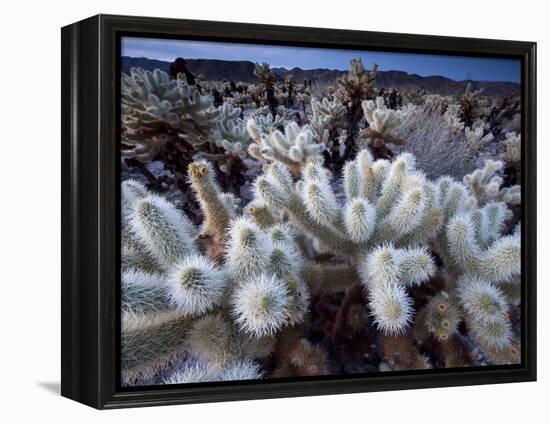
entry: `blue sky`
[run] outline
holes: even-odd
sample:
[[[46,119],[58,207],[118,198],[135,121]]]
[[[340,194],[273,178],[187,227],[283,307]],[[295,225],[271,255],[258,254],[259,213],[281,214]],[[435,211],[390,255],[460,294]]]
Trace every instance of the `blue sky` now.
[[[418,54],[327,49],[230,43],[200,41],[123,37],[122,42],[122,55],[127,56],[172,61],[177,57],[228,60],[248,60],[254,62],[267,62],[273,67],[284,67],[288,69],[299,67],[303,69],[326,68],[344,70],[349,69],[349,60],[360,57],[369,69],[373,63],[377,63],[380,70],[398,70],[423,76],[440,75],[456,80],[466,80],[464,79],[520,82],[521,74],[520,60]]]

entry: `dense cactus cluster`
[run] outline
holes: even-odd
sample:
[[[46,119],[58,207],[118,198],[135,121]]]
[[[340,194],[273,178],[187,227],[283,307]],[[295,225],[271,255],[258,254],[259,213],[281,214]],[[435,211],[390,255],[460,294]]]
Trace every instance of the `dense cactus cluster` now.
[[[288,76],[282,78],[267,64],[255,64],[256,83],[208,81],[175,64],[169,73],[136,68],[122,76],[122,158],[124,166],[121,190],[121,369],[123,385],[171,384],[519,363],[521,348],[521,192],[520,185],[521,141],[517,124],[518,106],[511,98],[490,97],[469,87],[462,96],[375,89],[376,65],[368,72],[360,60],[353,60],[350,71],[326,88]]]

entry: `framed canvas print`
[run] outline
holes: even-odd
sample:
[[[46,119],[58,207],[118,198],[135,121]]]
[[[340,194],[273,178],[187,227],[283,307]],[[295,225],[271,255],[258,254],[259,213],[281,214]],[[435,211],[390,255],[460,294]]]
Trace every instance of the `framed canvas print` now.
[[[99,15],[62,28],[62,395],[97,408],[106,408],[525,381],[536,379],[536,278],[535,43],[198,21]]]

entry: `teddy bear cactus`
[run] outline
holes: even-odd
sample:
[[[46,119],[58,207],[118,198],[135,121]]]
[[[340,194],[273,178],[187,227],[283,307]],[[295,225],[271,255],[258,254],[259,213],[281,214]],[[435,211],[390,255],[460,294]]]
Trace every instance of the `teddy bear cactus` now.
[[[509,214],[506,204],[491,202],[481,205],[464,184],[446,176],[432,182],[417,168],[412,154],[400,154],[393,161],[374,159],[367,148],[347,162],[340,177],[331,174],[314,155],[298,167],[287,166],[287,156],[273,155],[254,185],[254,199],[242,210],[233,196],[220,190],[212,164],[203,160],[189,164],[188,179],[202,210],[202,225],[198,228],[168,200],[130,179],[122,183],[123,272],[122,277],[122,375],[126,385],[162,377],[167,382],[209,381],[236,378],[259,378],[263,373],[260,360],[270,355],[279,355],[282,366],[273,375],[293,370],[328,372],[327,355],[320,347],[290,333],[309,320],[312,294],[347,292],[359,288],[363,300],[353,308],[365,311],[364,325],[371,321],[382,337],[397,338],[423,326],[443,344],[456,334],[458,323],[464,321],[487,356],[497,357],[506,349],[517,349],[507,313],[508,301],[498,284],[517,284],[520,271],[520,234],[502,235],[503,224]],[[436,295],[423,311],[417,312],[413,292],[429,284],[440,273],[441,261],[446,268],[445,291]],[[306,130],[288,125],[288,137],[295,142]],[[275,131],[272,135],[278,147],[288,146]],[[287,350],[280,347],[289,339],[295,340]],[[308,358],[324,358],[318,363],[308,363]],[[336,186],[342,186],[343,196],[337,195]],[[175,366],[185,357],[185,365]]]
[[[209,81],[198,75],[192,84],[181,74],[135,68],[121,77],[122,115],[121,148],[123,163],[121,194],[121,368],[123,385],[172,384],[513,363],[520,363],[521,232],[521,144],[514,97],[501,101],[468,88],[464,95],[437,95],[406,89],[399,94],[412,103],[384,102],[385,91],[378,86],[376,65],[368,71],[358,58],[333,86],[316,81],[293,82],[268,64],[255,64],[256,84],[240,81]],[[503,103],[511,105],[503,116],[499,112]]]

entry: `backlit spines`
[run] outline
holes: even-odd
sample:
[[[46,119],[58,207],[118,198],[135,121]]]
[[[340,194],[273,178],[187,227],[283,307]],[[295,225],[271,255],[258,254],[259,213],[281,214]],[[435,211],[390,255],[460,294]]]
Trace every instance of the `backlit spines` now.
[[[361,266],[361,282],[368,293],[370,310],[376,324],[385,334],[395,335],[404,333],[409,326],[414,315],[414,310],[412,306],[412,300],[407,292],[406,287],[425,283],[433,274],[435,270],[433,259],[425,249],[420,248],[398,249],[388,244],[374,249],[368,253]]]
[[[281,328],[286,324],[288,317],[288,311],[290,303],[290,296],[287,288],[284,282],[276,277],[265,274],[261,274],[252,277],[240,284],[235,290],[232,301],[232,312],[236,323],[242,331],[260,337],[270,335]]]
[[[403,334],[411,322],[414,314],[412,305],[412,301],[402,286],[396,285],[390,285],[386,286],[375,286],[369,290],[369,294],[371,313],[378,328],[386,334],[392,335]]]
[[[476,215],[466,213],[455,216],[448,225],[446,233],[448,244],[448,253],[459,270],[475,275],[492,282],[504,282],[519,274],[521,269],[521,241],[519,235],[501,236],[498,228],[500,223],[494,231],[489,231],[491,236],[487,236],[487,228],[491,223],[486,214]],[[479,246],[480,240],[483,244],[484,249]]]
[[[198,255],[191,255],[186,257],[181,261],[176,263],[168,277],[168,289],[171,302],[176,310],[180,311],[184,314],[190,316],[199,315],[211,310],[217,305],[221,303],[225,288],[227,284],[227,276],[224,271],[220,269],[209,261],[206,257]]]
[[[472,329],[473,336],[480,344],[482,348],[491,351],[500,351],[510,346],[513,341],[513,332],[507,315],[508,309],[508,304],[504,295],[497,287],[487,281],[471,275],[463,275],[459,280],[457,290],[460,301],[467,314],[467,323]]]
[[[347,202],[344,211],[344,223],[347,234],[353,242],[358,244],[368,242],[374,232],[376,225],[376,210],[374,205],[370,204],[368,200],[359,198],[354,198]]]
[[[249,219],[242,217],[233,221],[230,226],[229,235],[226,247],[226,265],[230,274],[235,281],[239,282],[261,273],[267,267],[269,262],[270,244],[269,239],[266,234],[262,231]]]
[[[164,276],[159,274],[146,272],[136,268],[131,268],[123,271],[121,278],[121,308],[123,313],[139,314],[170,309],[169,295]]]
[[[171,203],[158,195],[151,194],[136,201],[133,208],[129,222],[131,233],[146,247],[162,266],[168,268],[188,254],[196,251],[194,228],[187,218]]]
[[[234,212],[223,199],[221,191],[214,178],[214,170],[210,164],[205,161],[189,164],[189,178],[193,189],[196,195],[204,215],[205,219],[202,231],[218,240],[223,240],[230,221],[234,214]]]

